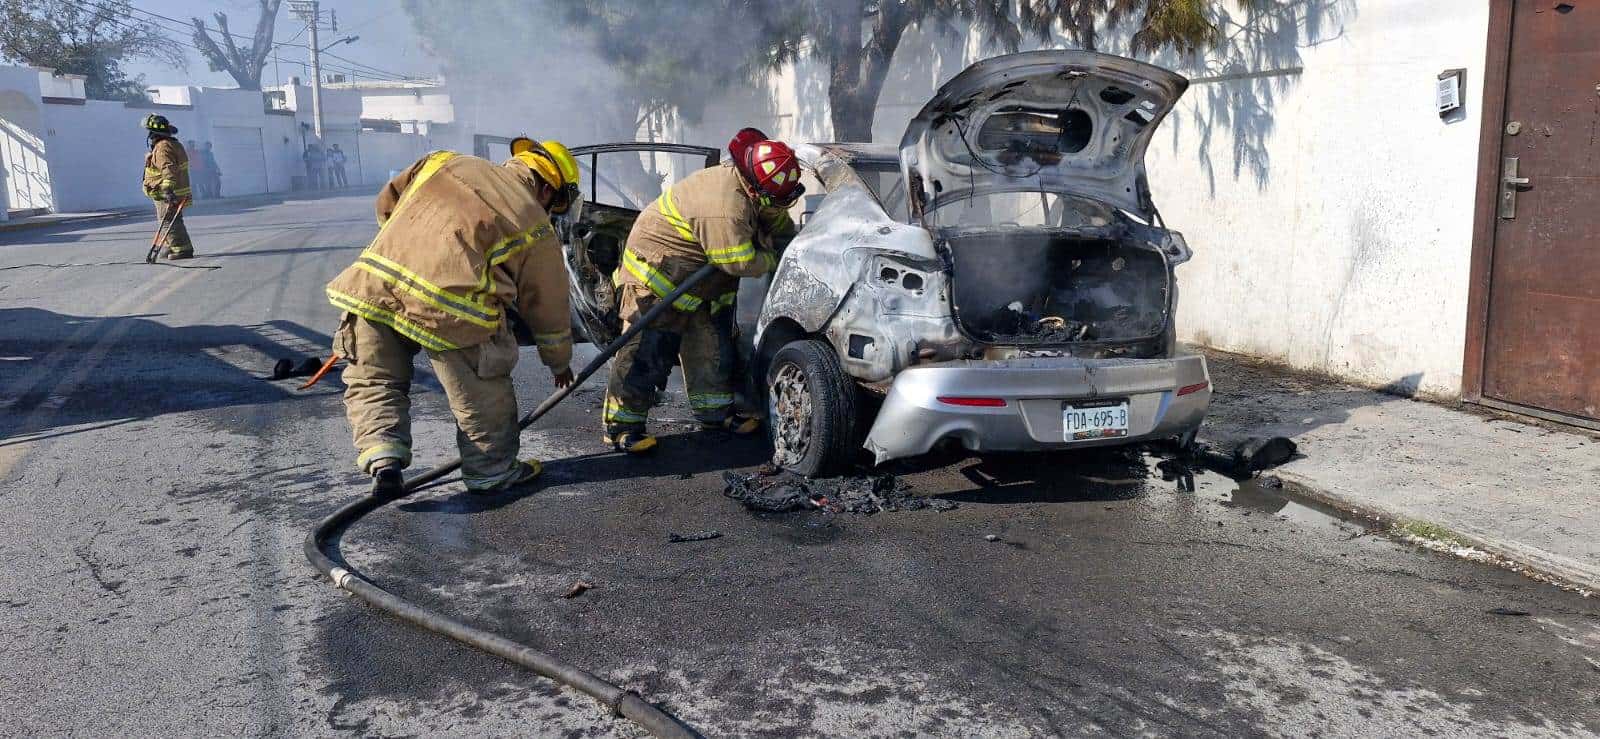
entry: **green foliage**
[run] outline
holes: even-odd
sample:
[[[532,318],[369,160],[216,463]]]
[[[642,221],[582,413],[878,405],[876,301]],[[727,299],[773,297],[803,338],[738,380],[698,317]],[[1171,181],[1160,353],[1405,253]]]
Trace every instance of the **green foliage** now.
[[[101,0],[92,6],[66,0],[0,0],[0,57],[35,66],[52,68],[61,73],[85,75],[86,96],[93,99],[118,100],[145,100],[143,77],[127,77],[121,66],[124,60],[136,58],[154,59],[183,69],[187,61],[180,50],[155,24],[136,20],[124,0]]]
[[[1150,0],[1139,28],[1133,36],[1133,48],[1136,53],[1147,53],[1169,46],[1184,54],[1194,54],[1219,42],[1217,27],[1211,20],[1213,2],[1209,0]]]
[[[805,51],[830,69],[829,93],[836,139],[863,140],[869,139],[873,116],[883,81],[904,33],[912,27],[947,32],[957,25],[969,26],[975,34],[1006,50],[1017,50],[1027,37],[1047,44],[1063,34],[1077,47],[1096,50],[1101,31],[1133,24],[1131,44],[1134,53],[1150,53],[1169,46],[1187,55],[1209,47],[1218,41],[1218,31],[1211,19],[1222,0],[793,0],[780,4],[767,0],[747,0],[737,3],[747,16],[762,16],[776,7],[782,9],[762,26],[763,54],[769,63],[792,61]],[[1245,6],[1263,0],[1235,0]]]

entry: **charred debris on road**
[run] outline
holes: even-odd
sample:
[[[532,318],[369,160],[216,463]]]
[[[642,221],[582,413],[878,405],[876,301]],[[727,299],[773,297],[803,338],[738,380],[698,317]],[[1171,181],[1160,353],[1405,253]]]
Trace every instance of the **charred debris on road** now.
[[[1209,470],[1238,481],[1249,479],[1264,471],[1288,462],[1298,454],[1298,447],[1294,441],[1282,436],[1269,437],[1251,437],[1237,443],[1229,453],[1220,451],[1203,442],[1197,442],[1184,449],[1150,447],[1145,450],[1163,458],[1156,465],[1163,481],[1176,481],[1179,490],[1194,492],[1193,478],[1197,470]]]
[[[809,510],[869,515],[883,511],[896,512],[928,509],[946,511],[958,508],[960,504],[942,498],[918,496],[911,493],[911,486],[894,474],[879,474],[812,480],[767,464],[751,473],[723,472],[725,496],[738,501],[751,511],[776,513]]]
[[[778,513],[809,510],[869,515],[884,511],[893,512],[923,510],[949,511],[960,507],[958,502],[936,497],[914,495],[910,484],[897,475],[884,473],[821,479],[810,479],[768,464],[749,472],[724,471],[724,495],[757,512]],[[1164,481],[1177,481],[1179,490],[1193,492],[1196,471],[1209,470],[1236,480],[1244,480],[1291,460],[1298,452],[1296,444],[1286,437],[1251,437],[1239,443],[1228,453],[1220,452],[1203,443],[1196,443],[1183,450],[1150,446],[1139,449],[1162,458],[1155,467]],[[672,542],[692,541],[702,537],[674,535]]]

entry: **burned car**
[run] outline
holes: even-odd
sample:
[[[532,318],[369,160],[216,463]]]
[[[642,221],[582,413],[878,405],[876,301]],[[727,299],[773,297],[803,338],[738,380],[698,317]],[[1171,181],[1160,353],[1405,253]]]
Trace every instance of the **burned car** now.
[[[1077,51],[1038,51],[992,58],[975,64],[943,86],[911,122],[898,148],[858,144],[804,144],[796,149],[823,194],[808,196],[799,233],[768,280],[743,280],[734,310],[753,401],[765,406],[777,463],[808,476],[837,470],[865,448],[876,462],[919,455],[948,439],[974,451],[1022,451],[1110,445],[1162,438],[1190,442],[1204,418],[1211,394],[1205,358],[1180,352],[1174,339],[1175,267],[1191,257],[1182,235],[1165,227],[1150,197],[1142,157],[1156,127],[1187,87],[1187,79],[1163,69],[1120,57]],[[636,207],[613,207],[597,195],[569,245],[579,329],[599,343],[616,332],[608,278]],[[716,150],[678,147],[714,164]]]

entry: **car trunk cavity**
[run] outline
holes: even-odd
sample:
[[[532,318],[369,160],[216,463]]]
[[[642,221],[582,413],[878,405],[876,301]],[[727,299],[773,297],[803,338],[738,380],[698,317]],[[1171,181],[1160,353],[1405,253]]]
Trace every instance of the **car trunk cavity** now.
[[[1162,337],[1168,325],[1171,305],[1171,271],[1161,251],[1105,235],[1020,229],[976,232],[948,236],[939,241],[951,264],[951,305],[960,330],[981,344],[1003,346],[1122,345],[1154,342]]]

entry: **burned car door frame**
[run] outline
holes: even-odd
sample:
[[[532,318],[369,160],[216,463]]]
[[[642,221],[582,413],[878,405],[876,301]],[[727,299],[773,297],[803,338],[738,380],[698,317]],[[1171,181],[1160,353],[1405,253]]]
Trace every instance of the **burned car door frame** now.
[[[607,345],[621,333],[612,277],[634,221],[642,211],[625,205],[599,202],[602,180],[613,193],[624,194],[626,187],[604,176],[600,168],[601,156],[611,154],[661,154],[703,158],[704,167],[718,166],[722,151],[711,147],[681,144],[642,142],[623,142],[576,147],[571,150],[589,179],[583,221],[562,232],[569,281],[574,335],[599,346]]]

